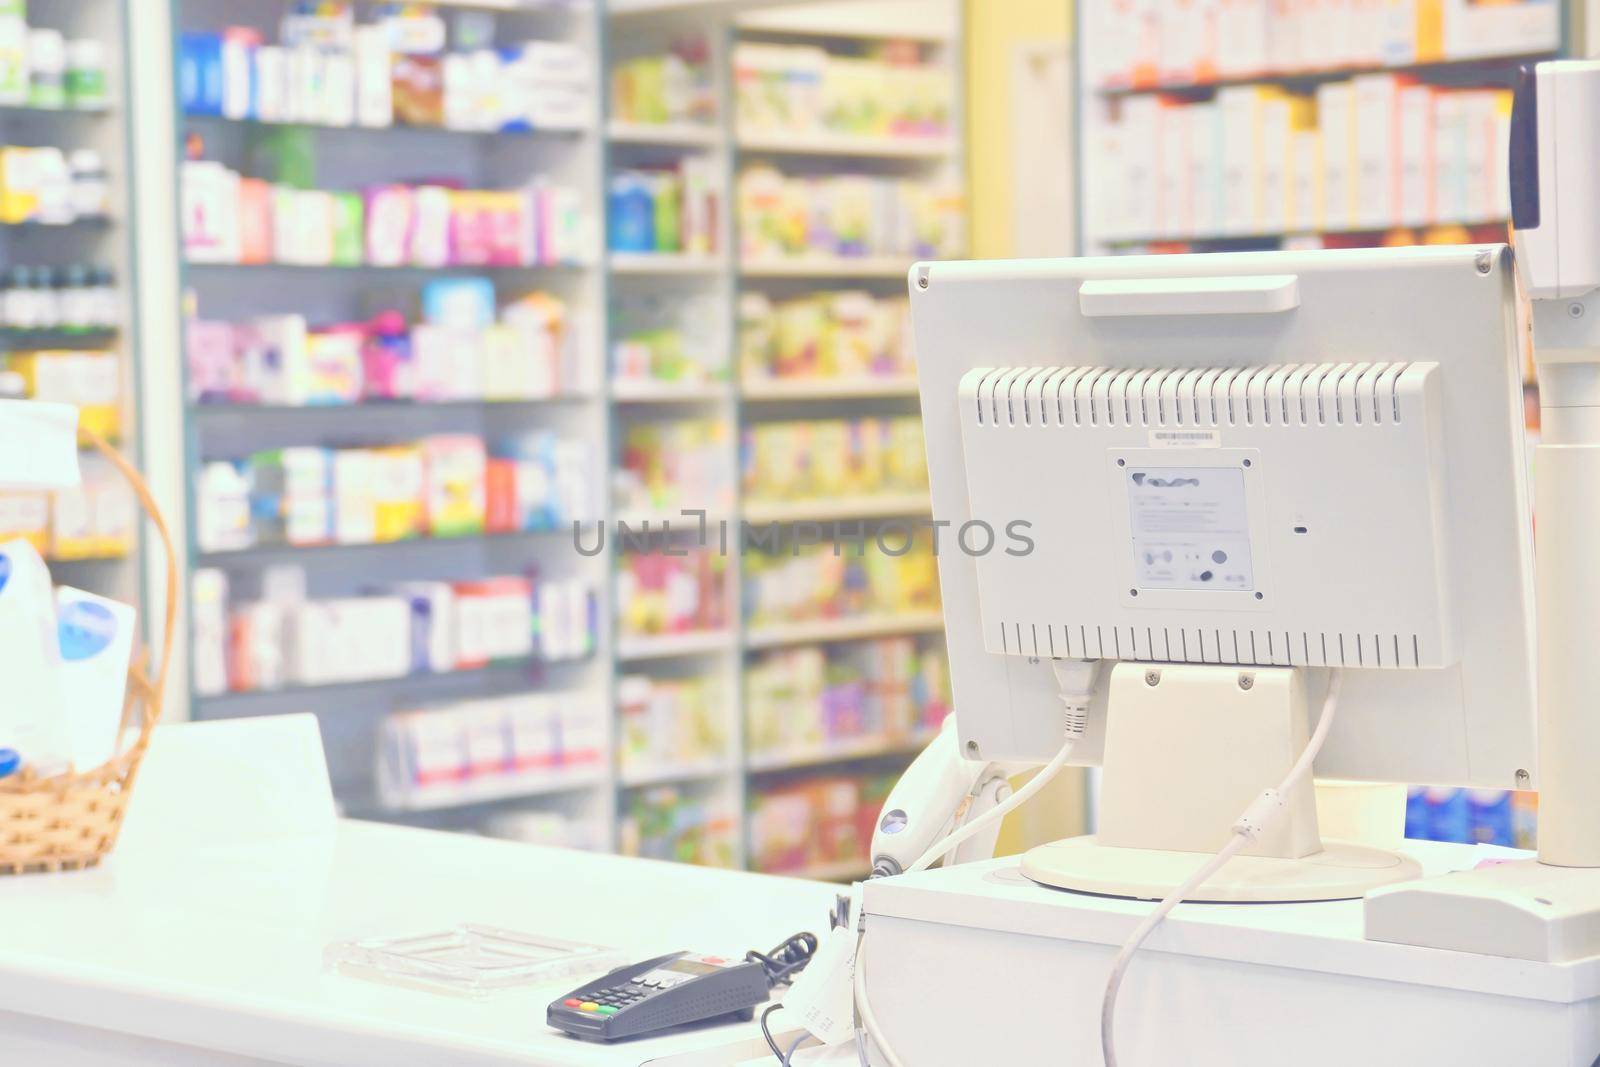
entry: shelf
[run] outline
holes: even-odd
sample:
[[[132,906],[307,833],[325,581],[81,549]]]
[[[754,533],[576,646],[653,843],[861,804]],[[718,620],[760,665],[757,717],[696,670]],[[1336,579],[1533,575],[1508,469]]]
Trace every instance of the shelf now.
[[[617,777],[621,788],[632,789],[664,784],[708,779],[729,776],[737,772],[737,765],[727,758],[694,762],[686,764],[636,768],[623,768]]]
[[[1123,237],[1102,239],[1101,243],[1114,247],[1130,247],[1154,244],[1198,244],[1202,245],[1278,241],[1307,237],[1382,235],[1400,229],[1426,230],[1450,227],[1474,228],[1483,227],[1505,227],[1509,221],[1504,218],[1486,218],[1488,219],[1415,223],[1395,221],[1384,225],[1348,227],[1300,231],[1256,232],[1157,237]]]
[[[937,731],[930,731],[904,738],[864,738],[845,743],[836,743],[814,749],[771,753],[752,754],[747,761],[747,769],[752,773],[763,774],[786,770],[820,766],[838,762],[861,761],[879,758],[910,755],[920,752],[937,735]]]
[[[592,127],[587,125],[502,129],[495,130],[459,128],[440,125],[412,125],[398,122],[385,126],[370,126],[357,124],[339,125],[331,123],[275,121],[252,118],[236,118],[219,115],[186,113],[181,116],[185,122],[267,129],[291,129],[301,131],[324,132],[357,136],[426,135],[441,135],[457,137],[531,138],[552,137],[578,137],[592,132]]]
[[[761,133],[739,134],[737,145],[741,151],[754,154],[834,157],[843,158],[941,160],[954,156],[957,150],[954,142],[948,137],[877,136],[821,133],[813,134]]]
[[[119,336],[119,331],[114,328],[100,328],[92,330],[27,329],[0,328],[0,347],[11,349],[27,347],[76,349],[92,347],[103,347],[114,343]]]
[[[730,650],[733,646],[733,635],[731,631],[721,630],[647,636],[624,636],[617,639],[617,659],[627,662],[713,654]]]
[[[0,229],[19,231],[59,231],[77,228],[99,228],[112,226],[116,220],[110,215],[83,215],[61,222],[48,222],[31,220],[25,221],[0,223]]]
[[[470,399],[435,401],[369,401],[352,404],[326,404],[304,405],[190,402],[186,409],[193,417],[214,419],[251,418],[262,414],[292,418],[341,420],[356,417],[370,418],[379,415],[438,411],[488,411],[536,408],[565,404],[576,405],[598,401],[595,395],[571,393],[535,398],[494,400],[488,399]]]
[[[763,501],[746,499],[742,507],[742,517],[749,522],[761,524],[863,518],[874,518],[926,514],[931,512],[931,500],[928,492],[916,493],[893,493],[868,496],[827,498],[795,501]]]
[[[612,271],[619,274],[646,276],[657,275],[715,275],[727,270],[727,259],[718,256],[683,253],[642,253],[610,252],[609,264]]]
[[[613,120],[606,127],[608,139],[620,144],[663,147],[710,148],[722,144],[723,136],[719,126],[685,122],[669,123],[644,123]]]
[[[432,6],[440,7],[513,13],[544,14],[550,13],[585,12],[592,10],[594,5],[590,0],[427,0]]]
[[[489,777],[479,782],[456,783],[430,791],[434,795],[421,795],[395,804],[381,804],[361,812],[364,817],[377,819],[412,812],[435,811],[510,800],[539,797],[596,788],[605,783],[607,778],[604,766],[591,766],[537,775],[529,775],[503,779]]]
[[[796,256],[798,257],[745,259],[739,268],[741,274],[749,278],[869,278],[902,279],[906,277],[914,261],[912,257],[882,257]]]
[[[33,104],[0,104],[0,116],[17,115],[48,117],[96,118],[109,116],[115,112],[115,108],[110,104],[90,107],[74,106],[66,106],[58,108],[44,107],[34,105]]]
[[[1102,86],[1096,91],[1103,97],[1110,98],[1158,93],[1169,94],[1204,93],[1231,86],[1248,85],[1312,86],[1321,83],[1346,80],[1359,75],[1375,73],[1415,74],[1470,72],[1487,68],[1504,68],[1554,57],[1553,50],[1396,65],[1373,64],[1313,70],[1233,76],[1202,81],[1168,82],[1137,86]]]
[[[911,4],[880,1],[872,4],[843,0],[821,3],[812,0],[802,4],[788,3],[779,10],[748,12],[735,19],[740,31],[787,36],[838,39],[878,39],[907,40],[931,44],[953,44],[960,36],[959,16]]]
[[[540,675],[587,662],[582,660],[548,662],[531,657],[516,661],[453,671],[313,685],[289,685],[278,688],[193,696],[193,703],[209,717],[246,714],[263,705],[301,704],[305,710],[325,710],[336,712],[358,697],[391,696],[398,704],[413,705],[463,689],[497,683],[516,684],[522,689],[533,688]]]
[[[942,612],[924,612],[899,615],[883,615],[830,619],[795,623],[773,624],[751,627],[747,632],[745,646],[750,649],[765,649],[804,644],[835,642],[876,637],[942,632],[944,628]]]
[[[612,398],[615,402],[630,404],[693,403],[724,401],[732,398],[732,387],[728,382],[684,383],[642,380],[612,379]]]
[[[198,561],[204,566],[264,565],[275,562],[296,562],[311,556],[321,556],[390,553],[403,550],[420,551],[445,551],[445,546],[482,545],[571,536],[571,525],[550,529],[501,533],[488,533],[455,537],[422,537],[386,542],[302,545],[281,544],[257,545],[238,549],[198,550],[195,554]]]
[[[916,377],[886,377],[747,379],[740,384],[741,396],[748,401],[813,401],[889,397],[916,397],[920,394]]]
[[[440,266],[399,265],[395,266],[381,266],[366,264],[315,264],[217,262],[186,259],[183,266],[189,271],[244,272],[283,272],[313,274],[330,273],[431,276],[443,273],[492,274],[517,273],[575,273],[590,269],[589,265],[573,263],[506,265],[478,265],[452,264]]]

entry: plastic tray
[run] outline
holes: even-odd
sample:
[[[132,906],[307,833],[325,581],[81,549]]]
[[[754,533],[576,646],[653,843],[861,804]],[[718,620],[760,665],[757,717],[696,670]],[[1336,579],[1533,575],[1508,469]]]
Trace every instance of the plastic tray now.
[[[414,936],[370,938],[333,943],[323,956],[329,968],[353,976],[474,996],[582,975],[600,974],[625,962],[617,949],[465,923],[450,930]]]

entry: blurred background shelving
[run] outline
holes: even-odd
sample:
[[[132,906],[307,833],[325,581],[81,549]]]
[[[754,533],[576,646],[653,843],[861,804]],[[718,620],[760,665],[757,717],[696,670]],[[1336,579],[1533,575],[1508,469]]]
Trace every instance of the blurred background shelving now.
[[[811,4],[706,17],[705,12],[611,19],[610,204],[612,262],[634,268],[612,277],[612,394],[619,467],[617,514],[642,514],[638,493],[681,532],[673,551],[699,551],[699,518],[680,511],[705,511],[706,537],[728,556],[714,628],[645,638],[630,630],[663,625],[635,594],[657,555],[628,554],[618,602],[621,735],[657,738],[661,751],[622,749],[618,809],[633,814],[621,844],[651,855],[717,857],[756,868],[841,877],[864,867],[870,788],[904,766],[948,705],[938,614],[924,609],[869,610],[850,593],[826,596],[841,580],[869,586],[868,566],[824,568],[761,549],[823,523],[926,517],[928,506],[901,293],[913,259],[963,250],[958,107],[960,5],[939,0],[891,0],[886,4]],[[644,225],[643,190],[713,189],[712,237],[692,225],[661,240],[659,209]],[[779,719],[808,734],[792,762],[774,756],[765,732]],[[894,226],[872,225],[901,185],[927,195]],[[839,485],[808,485],[806,471],[837,463]],[[892,477],[880,458],[896,425],[902,436]],[[862,646],[856,663],[845,643],[883,637],[890,647]],[[697,249],[693,270],[673,270],[685,246]],[[681,317],[668,316],[663,292],[676,297]],[[775,199],[761,196],[762,182],[779,184]],[[670,457],[670,472],[640,457]],[[652,732],[629,727],[642,717],[657,724]],[[779,843],[789,836],[810,846],[796,850]],[[673,495],[655,484],[693,487]],[[816,594],[794,598],[785,586]]]
[[[198,719],[310,711],[318,714],[341,806],[357,816],[718,865],[845,875],[863,866],[875,801],[949,710],[935,577],[928,545],[895,528],[930,511],[902,286],[915,258],[959,255],[965,248],[958,0],[886,0],[871,21],[852,3],[808,4],[804,14],[761,3],[464,2],[447,6],[171,0],[175,204],[169,241],[182,265],[172,297],[183,348],[181,381],[146,383],[180,425],[189,616],[188,713]],[[774,549],[796,533],[828,523],[864,523],[865,552]],[[872,547],[880,526],[904,557]]]
[[[609,601],[605,561],[574,551],[573,521],[599,526],[609,425],[604,366],[607,266],[602,249],[602,15],[592,3],[484,1],[441,5],[252,3],[172,0],[178,159],[191,616],[190,713],[196,718],[302,711],[318,714],[339,801],[352,814],[599,848],[612,848]]]
[[[131,200],[131,139],[127,121],[128,65],[125,0],[76,0],[72,3],[0,5],[0,32],[7,44],[0,66],[0,373],[0,395],[66,401],[84,407],[84,420],[138,460],[140,431],[137,400],[140,354],[132,325],[131,262],[135,223]],[[144,582],[137,558],[141,537],[137,503],[119,476],[97,456],[83,453],[83,486],[54,493],[0,493],[0,541],[21,536],[33,541],[50,562],[57,581],[135,604],[143,603]]]

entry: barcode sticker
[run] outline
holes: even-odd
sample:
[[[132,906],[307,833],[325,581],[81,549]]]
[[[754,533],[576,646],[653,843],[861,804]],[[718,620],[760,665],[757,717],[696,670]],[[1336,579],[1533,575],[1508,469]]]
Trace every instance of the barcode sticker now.
[[[1181,429],[1152,429],[1149,434],[1149,447],[1169,449],[1196,448],[1220,448],[1222,443],[1219,430],[1211,429],[1187,428]]]

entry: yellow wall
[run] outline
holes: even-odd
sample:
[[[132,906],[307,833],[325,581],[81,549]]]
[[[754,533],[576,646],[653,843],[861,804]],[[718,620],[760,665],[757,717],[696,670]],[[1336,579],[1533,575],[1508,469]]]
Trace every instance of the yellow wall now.
[[[1072,30],[1072,0],[965,0],[966,109],[968,185],[971,199],[972,255],[983,259],[1013,255],[1011,195],[1013,190],[1012,104],[1010,95],[1014,58],[1018,45],[1069,40]],[[1058,780],[1007,820],[996,852],[1007,855],[1051,839],[1083,832],[1083,774],[1069,769]]]
[[[1072,22],[1072,0],[966,0],[966,118],[973,255],[985,259],[1012,255],[1012,216],[1009,202],[1013,186],[1010,89],[1015,48],[1023,43],[1061,41],[1070,38]]]

